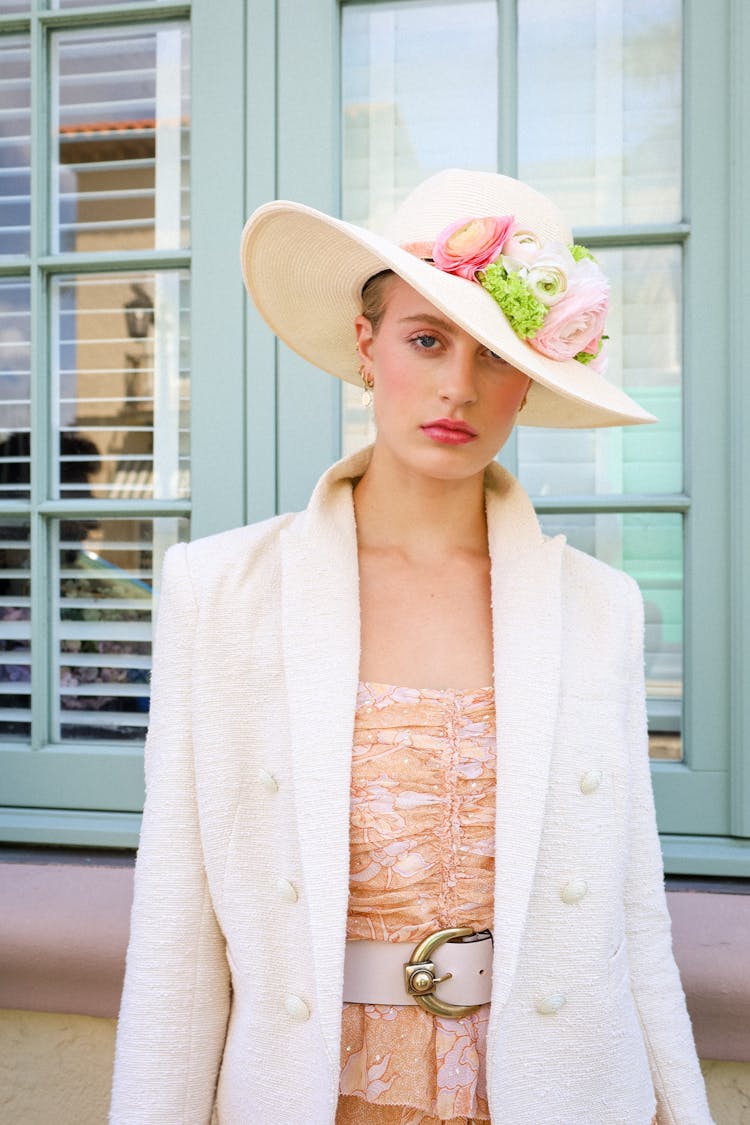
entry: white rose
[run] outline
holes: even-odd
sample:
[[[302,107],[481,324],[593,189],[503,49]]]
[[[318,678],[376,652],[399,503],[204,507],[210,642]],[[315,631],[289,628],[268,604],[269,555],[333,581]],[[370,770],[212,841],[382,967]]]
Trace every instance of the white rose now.
[[[575,269],[576,262],[566,245],[560,243],[548,243],[542,249],[528,269],[527,283],[534,296],[545,305],[552,306],[565,295],[570,277]]]

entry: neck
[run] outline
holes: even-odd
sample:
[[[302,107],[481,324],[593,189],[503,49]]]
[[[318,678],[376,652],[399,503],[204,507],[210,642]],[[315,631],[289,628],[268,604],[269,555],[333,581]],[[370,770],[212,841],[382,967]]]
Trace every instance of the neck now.
[[[393,456],[389,450],[376,442],[369,465],[354,489],[354,504],[359,548],[395,548],[414,559],[427,558],[431,560],[460,551],[487,555],[488,550],[483,471],[471,477],[457,480],[435,478],[416,472]]]

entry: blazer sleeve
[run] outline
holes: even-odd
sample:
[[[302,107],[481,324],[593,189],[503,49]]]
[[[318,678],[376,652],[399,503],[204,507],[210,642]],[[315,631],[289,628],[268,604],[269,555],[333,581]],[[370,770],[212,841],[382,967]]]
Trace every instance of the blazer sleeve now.
[[[114,1125],[197,1125],[211,1119],[228,1018],[230,990],[224,940],[213,909],[203,858],[197,804],[191,729],[191,668],[197,613],[188,567],[186,543],[172,546],[165,554],[155,632],[151,682],[151,709],[145,748],[146,795],[136,867],[126,971],[117,1031],[110,1122]]]
[[[628,866],[625,889],[626,933],[632,991],[644,1037],[656,1095],[659,1125],[713,1125],[679,973],[672,951],[671,920],[665,895],[663,862],[658,834],[649,762],[644,663],[644,613],[642,595],[634,580],[630,589],[630,666],[632,670],[632,694],[629,709],[628,745],[630,749],[630,821]]]

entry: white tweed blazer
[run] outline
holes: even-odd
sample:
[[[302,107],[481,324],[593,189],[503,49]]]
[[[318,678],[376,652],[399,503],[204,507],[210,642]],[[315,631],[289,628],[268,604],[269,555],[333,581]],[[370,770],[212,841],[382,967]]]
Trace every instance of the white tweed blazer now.
[[[350,761],[359,665],[358,569],[352,486],[371,456],[370,448],[333,466],[320,480],[306,510],[172,547],[165,559],[156,628],[150,724],[146,744],[146,797],[117,1044],[110,1120],[113,1125],[333,1125],[336,1114],[347,902]],[[649,769],[644,694],[642,601],[634,580],[568,546],[563,536],[544,537],[527,495],[512,475],[493,462],[485,474],[491,565],[497,741],[493,983],[487,1061],[489,1105],[495,1125],[648,1125],[657,1109],[660,1125],[710,1125],[711,1119],[671,940]],[[574,902],[561,891],[575,879],[586,892]]]

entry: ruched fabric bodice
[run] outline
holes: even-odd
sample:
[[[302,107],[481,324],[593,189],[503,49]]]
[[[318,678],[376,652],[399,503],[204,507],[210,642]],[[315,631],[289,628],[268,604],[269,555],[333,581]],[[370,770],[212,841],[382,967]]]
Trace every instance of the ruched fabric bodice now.
[[[414,689],[360,682],[355,722],[351,790],[351,855],[347,938],[416,943],[435,929],[463,924],[479,929],[492,927],[494,866],[495,718],[493,689]],[[484,1073],[489,1004],[458,1020],[434,1016],[418,1007],[344,1004],[342,1028],[340,1094],[336,1125],[430,1125],[434,1122],[489,1121]]]

